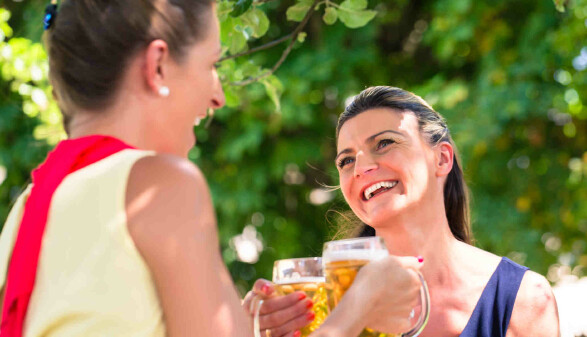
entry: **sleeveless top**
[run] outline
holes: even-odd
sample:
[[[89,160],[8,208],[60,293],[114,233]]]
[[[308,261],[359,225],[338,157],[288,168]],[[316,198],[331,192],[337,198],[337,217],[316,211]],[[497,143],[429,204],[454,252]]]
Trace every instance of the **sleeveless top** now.
[[[138,159],[154,154],[149,151],[134,150],[128,149],[117,153],[68,175],[55,191],[51,202],[38,265],[36,279],[24,325],[23,337],[48,336],[113,336],[162,337],[166,335],[162,311],[150,271],[131,238],[127,228],[125,205],[127,180],[133,165]],[[19,198],[10,213],[0,236],[0,287],[4,288],[8,266],[20,224],[26,200],[30,192],[30,185]]]
[[[503,257],[484,289],[480,298],[467,324],[460,337],[505,337],[508,327],[518,290],[523,277],[528,268],[517,264],[506,257]]]

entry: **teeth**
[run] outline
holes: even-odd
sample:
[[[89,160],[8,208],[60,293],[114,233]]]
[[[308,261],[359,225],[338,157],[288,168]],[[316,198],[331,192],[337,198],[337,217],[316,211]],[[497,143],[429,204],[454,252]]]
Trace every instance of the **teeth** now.
[[[372,193],[379,189],[383,187],[388,188],[393,188],[397,183],[397,181],[388,181],[384,182],[376,183],[365,189],[364,194],[365,199],[368,200],[371,198]]]

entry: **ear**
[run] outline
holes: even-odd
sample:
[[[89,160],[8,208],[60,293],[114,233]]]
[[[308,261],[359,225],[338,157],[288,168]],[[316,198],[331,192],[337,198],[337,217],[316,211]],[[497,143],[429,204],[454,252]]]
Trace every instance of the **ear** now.
[[[449,142],[443,141],[436,146],[436,176],[441,177],[448,175],[452,169],[454,156],[454,151],[453,147]]]
[[[165,41],[158,39],[149,43],[143,54],[143,64],[142,71],[145,83],[150,91],[157,94],[160,88],[165,85],[165,83],[167,72],[168,62],[170,58],[168,46]]]

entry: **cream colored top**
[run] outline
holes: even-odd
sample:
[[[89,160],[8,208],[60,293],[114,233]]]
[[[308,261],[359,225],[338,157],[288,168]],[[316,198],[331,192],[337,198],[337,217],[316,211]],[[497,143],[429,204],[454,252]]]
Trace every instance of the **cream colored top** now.
[[[30,302],[24,326],[24,337],[49,336],[166,336],[162,311],[151,274],[145,262],[139,253],[127,229],[125,206],[125,196],[128,177],[133,164],[139,159],[153,153],[139,150],[124,150],[68,175],[54,193],[42,244],[34,290]],[[22,216],[24,204],[30,192],[30,185],[17,201],[8,217],[0,238],[0,287],[4,287],[11,254]]]

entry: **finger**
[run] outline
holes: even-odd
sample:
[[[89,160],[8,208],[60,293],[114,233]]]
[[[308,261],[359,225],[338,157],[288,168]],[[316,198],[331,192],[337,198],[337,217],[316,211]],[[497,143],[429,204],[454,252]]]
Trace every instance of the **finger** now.
[[[294,336],[297,330],[299,330],[307,325],[312,322],[315,317],[312,311],[304,314],[300,315],[281,325],[277,327],[271,328],[271,335],[275,337],[276,336],[282,337],[287,336]]]
[[[250,309],[252,302],[252,301],[257,295],[251,291],[249,291],[245,296],[241,304],[242,307],[250,314],[252,314],[252,312]]]
[[[256,294],[266,297],[270,296],[270,295],[274,294],[275,289],[273,283],[267,280],[263,279],[257,279],[254,284],[252,291]]]
[[[301,331],[299,330],[294,330],[296,331],[291,331],[280,337],[300,337],[301,335]]]
[[[259,322],[261,328],[277,328],[293,321],[297,323],[296,319],[302,317],[312,312],[310,310],[314,304],[310,299],[305,299],[297,302],[295,305],[287,307],[281,310],[273,311],[269,314],[261,315]],[[299,319],[304,323],[293,327],[296,328],[300,328],[304,326],[308,323],[308,320]],[[266,308],[267,302],[265,302],[261,308],[261,312]],[[285,330],[284,333],[290,330]]]
[[[303,301],[307,298],[306,294],[302,292],[296,292],[283,296],[279,296],[270,298],[265,300],[264,304],[261,310],[261,314],[267,314],[288,308],[293,306],[297,304],[298,302]]]

